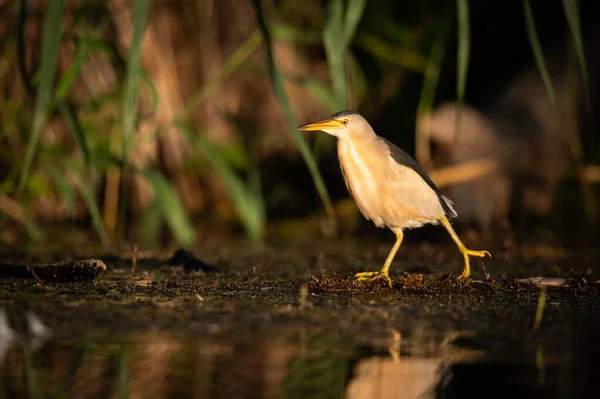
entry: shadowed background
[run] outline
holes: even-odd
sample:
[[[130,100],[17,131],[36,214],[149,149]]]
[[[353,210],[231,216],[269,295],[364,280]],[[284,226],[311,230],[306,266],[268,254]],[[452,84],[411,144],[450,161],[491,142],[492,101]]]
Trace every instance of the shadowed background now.
[[[593,1],[404,1],[210,1],[11,1],[0,1],[2,55],[0,61],[0,152],[0,211],[3,227],[0,239],[4,245],[49,240],[58,228],[89,230],[104,244],[132,241],[148,246],[171,241],[187,246],[210,234],[241,235],[258,244],[269,236],[351,234],[358,229],[371,235],[383,233],[364,221],[348,197],[338,166],[334,139],[322,134],[301,134],[294,127],[346,108],[360,111],[379,133],[412,154],[457,206],[460,224],[488,237],[516,233],[526,236],[559,231],[556,227],[595,231],[599,153],[594,117],[598,104],[598,31],[595,24],[599,6]],[[461,109],[458,126],[454,116]]]

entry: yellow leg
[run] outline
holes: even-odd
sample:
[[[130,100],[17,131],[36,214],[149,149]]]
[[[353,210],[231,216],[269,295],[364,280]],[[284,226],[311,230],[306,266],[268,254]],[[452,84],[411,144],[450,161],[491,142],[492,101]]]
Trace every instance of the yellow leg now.
[[[360,281],[369,280],[373,280],[379,278],[385,278],[387,281],[389,286],[392,287],[392,283],[388,272],[391,264],[397,252],[401,245],[403,238],[403,234],[402,230],[399,230],[395,232],[396,234],[396,241],[394,245],[389,253],[383,266],[381,270],[377,272],[364,272],[355,274],[355,277]]]
[[[476,251],[467,249],[458,236],[452,227],[446,216],[445,215],[440,218],[441,223],[446,229],[458,247],[464,258],[464,269],[462,273],[458,278],[466,278],[470,277],[471,273],[470,268],[470,262],[469,255],[474,256],[480,257],[484,257],[487,255],[491,257],[491,254],[487,251]]]

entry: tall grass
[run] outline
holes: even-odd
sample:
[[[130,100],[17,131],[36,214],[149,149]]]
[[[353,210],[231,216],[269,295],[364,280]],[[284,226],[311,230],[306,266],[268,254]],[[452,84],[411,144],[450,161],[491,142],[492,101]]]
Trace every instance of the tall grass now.
[[[311,174],[315,186],[320,196],[331,224],[336,231],[336,225],[334,209],[330,199],[328,191],[324,183],[315,160],[311,153],[307,143],[297,129],[298,124],[292,111],[286,91],[284,86],[284,82],[281,74],[277,67],[273,53],[271,35],[264,18],[260,0],[254,0],[259,25],[264,37],[267,53],[269,68],[269,73],[274,91],[282,106],[285,117],[292,132],[301,154]]]
[[[362,17],[366,4],[366,0],[349,0],[345,6],[343,0],[331,0],[326,3],[326,20],[322,35],[332,83],[332,87],[337,99],[337,108],[342,109],[347,108],[349,100],[348,93],[348,87],[346,59],[348,49],[356,32],[359,23]]]
[[[133,11],[133,35],[127,63],[127,73],[124,85],[122,126],[123,146],[123,160],[126,170],[127,168],[128,160],[137,113],[136,111],[137,101],[137,87],[140,76],[141,66],[141,49],[144,32],[146,27],[151,0],[135,0]]]
[[[109,243],[109,237],[103,224],[92,187],[89,185],[84,183],[75,171],[71,171],[71,175],[73,183],[82,196],[87,206],[92,222],[92,224],[98,234],[102,244],[105,245]]]
[[[544,85],[550,102],[553,107],[557,107],[555,91],[546,64],[541,44],[538,36],[532,9],[529,0],[524,0],[524,12],[528,38],[529,42],[531,46],[536,64]],[[557,115],[559,115],[557,108]]]
[[[396,46],[388,43],[375,35],[364,32],[357,32],[355,39],[355,45],[364,51],[371,54],[380,60],[390,62],[404,69],[418,73],[425,73],[429,64],[427,58],[418,52],[406,46]]]
[[[52,97],[54,76],[56,71],[61,37],[61,32],[64,10],[64,0],[55,0],[48,3],[48,11],[46,15],[44,23],[41,50],[40,81],[36,93],[36,100],[30,137],[28,142],[22,169],[17,189],[17,196],[21,195],[28,179],[33,158],[38,145],[42,129],[46,120]],[[21,60],[22,65],[25,65],[25,61]]]
[[[205,85],[187,100],[177,120],[181,121],[197,108],[204,101],[220,86],[225,79],[242,66],[262,42],[264,38],[259,26],[250,33],[250,35],[242,43],[227,59],[215,75],[211,77]],[[294,0],[287,0],[280,6],[282,15],[286,15],[292,6]],[[292,32],[287,25],[280,26],[278,32],[284,31],[284,35]]]
[[[454,145],[458,142],[460,131],[460,121],[462,108],[464,104],[464,99],[466,88],[470,51],[470,31],[469,8],[468,0],[456,0],[457,12],[458,31],[457,60],[457,104],[458,102],[455,126]]]
[[[415,150],[415,155],[418,162],[427,169],[431,167],[430,132],[422,124],[424,116],[432,111],[435,98],[435,93],[440,74],[442,61],[444,56],[447,37],[447,33],[446,29],[442,29],[434,43],[431,49],[430,56],[425,69],[424,78],[417,110],[416,125]]]
[[[155,191],[154,201],[156,205],[160,210],[170,229],[173,233],[177,242],[183,245],[189,245],[193,243],[196,237],[194,229],[184,208],[180,201],[176,191],[164,175],[155,170],[149,169],[143,174],[152,185]]]
[[[129,56],[127,62],[127,70],[124,84],[123,99],[123,110],[121,131],[122,141],[122,160],[123,164],[121,170],[114,169],[112,172],[112,183],[116,194],[118,195],[119,201],[112,199],[112,204],[118,204],[117,208],[111,207],[107,208],[108,220],[113,223],[117,220],[118,210],[124,208],[128,194],[129,168],[129,158],[133,133],[136,125],[138,92],[137,88],[141,73],[141,50],[143,37],[147,22],[151,0],[135,0],[132,14],[133,31]],[[121,192],[116,191],[118,181],[120,176],[121,180]]]
[[[256,28],[249,36],[229,57],[220,69],[216,76],[212,77],[205,86],[188,99],[179,117],[182,119],[186,117],[192,112],[220,86],[224,79],[239,68],[255,50],[261,44],[262,40],[260,31]]]
[[[210,141],[206,135],[198,135],[186,124],[180,121],[175,124],[179,130],[185,133],[187,137],[191,140],[209,162],[220,179],[224,187],[227,191],[234,208],[238,215],[246,231],[248,238],[254,243],[260,243],[264,235],[264,229],[266,218],[266,213],[264,201],[261,190],[260,177],[257,170],[250,168],[249,171],[248,181],[244,182],[237,174],[233,168]]]
[[[98,46],[93,45],[94,41],[98,42],[98,37],[106,30],[106,24],[101,24],[93,30],[92,37],[86,40],[88,38],[76,38],[76,44],[75,57],[57,84],[54,95],[54,100],[58,109],[62,114],[73,133],[77,143],[83,155],[84,161],[90,181],[90,184],[94,184],[96,180],[96,171],[93,167],[92,154],[87,139],[85,131],[76,115],[75,111],[68,101],[67,97],[74,85],[83,65],[87,58]]]
[[[546,63],[543,50],[538,36],[533,13],[529,0],[524,0],[523,5],[528,38],[536,64],[544,85],[550,102],[554,110],[560,126],[563,131],[578,172],[585,210],[587,215],[590,220],[595,220],[597,215],[596,206],[596,198],[593,187],[584,179],[582,165],[584,155],[579,133],[576,127],[568,123],[564,112],[559,106],[557,101],[556,94]],[[565,0],[564,5],[565,15],[570,29],[581,70],[583,82],[587,86],[587,72],[585,66],[581,34],[579,27],[579,20],[576,11],[576,5],[571,3],[569,0]],[[588,102],[589,100],[589,94],[586,90],[586,96]]]
[[[40,175],[49,174],[55,190],[66,201],[70,216],[74,214],[76,197],[82,198],[93,227],[102,243],[109,243],[116,229],[123,227],[128,193],[126,184],[132,177],[141,176],[154,188],[154,197],[142,217],[141,230],[148,241],[154,242],[165,224],[180,244],[189,245],[195,241],[196,235],[190,218],[173,184],[157,165],[139,170],[130,165],[130,157],[135,147],[133,139],[139,117],[139,101],[143,95],[150,103],[153,112],[161,105],[159,95],[141,61],[142,42],[152,3],[148,0],[137,0],[133,3],[131,45],[123,59],[114,45],[103,38],[111,21],[108,15],[85,35],[77,31],[64,37],[74,38],[75,51],[71,63],[55,81],[65,9],[64,0],[49,1],[44,21],[39,69],[27,70],[24,22],[28,18],[26,1],[20,2],[17,44],[20,70],[28,94],[36,97],[22,163],[14,167],[0,194],[15,190],[18,199],[27,189],[30,195],[39,188]],[[328,188],[324,182],[316,161],[320,140],[328,140],[325,135],[318,136],[312,153],[303,135],[295,129],[298,123],[292,110],[285,84],[290,82],[299,85],[316,97],[322,106],[332,112],[356,106],[364,98],[369,98],[371,88],[366,83],[370,77],[358,62],[354,46],[372,57],[371,61],[424,75],[416,120],[433,108],[449,26],[443,26],[428,55],[417,49],[419,31],[405,44],[392,44],[382,37],[387,27],[375,32],[358,30],[367,6],[367,0],[330,0],[324,3],[324,21],[318,18],[319,5],[287,0],[279,7],[280,15],[288,16],[291,10],[308,19],[313,28],[306,30],[285,22],[267,23],[259,0],[253,0],[259,26],[224,61],[218,72],[213,76],[177,110],[173,125],[188,138],[222,184],[247,235],[252,242],[261,242],[265,231],[267,207],[256,162],[250,161],[242,166],[233,164],[226,154],[204,135],[199,135],[186,119],[236,70],[252,71],[248,60],[263,43],[267,54],[268,68],[257,71],[267,75],[297,147],[311,175],[314,186],[331,224],[335,227],[335,215]],[[276,63],[273,51],[273,38],[324,46],[329,81],[283,73]],[[89,57],[99,53],[108,57],[120,80],[118,88],[81,104],[72,100],[72,92]],[[455,138],[459,135],[460,110],[465,100],[470,54],[470,12],[468,0],[456,0],[457,52],[456,95],[459,104]],[[40,137],[48,117],[57,113],[68,126],[81,157],[53,159],[38,152]],[[582,40],[578,1],[561,0],[588,108],[590,108],[589,80]],[[523,2],[529,42],[551,102],[556,107],[557,98],[544,59],[529,0]],[[98,203],[103,175],[116,182],[116,192],[111,192],[120,202],[112,209],[105,204],[104,215]],[[429,139],[417,122],[416,157],[421,162],[429,158]],[[119,106],[118,118],[104,125],[87,116],[115,104]],[[577,136],[570,130],[568,142],[575,159],[582,160],[583,150]],[[95,2],[81,2],[75,24],[89,25],[85,11]],[[32,237],[40,237],[39,230],[28,217],[26,226]],[[150,90],[138,90],[142,83]],[[406,22],[393,21],[397,26]]]
[[[587,108],[591,113],[591,97],[589,89],[589,81],[581,30],[581,26],[577,0],[562,0],[563,7],[566,19],[574,46],[575,52],[579,66],[582,80],[582,84],[585,95]]]
[[[97,201],[92,191],[93,182],[95,175],[90,151],[84,130],[81,125],[66,97],[76,78],[87,53],[85,48],[78,47],[75,59],[61,78],[55,90],[53,85],[61,39],[61,30],[64,14],[64,2],[60,0],[55,2],[50,2],[44,22],[44,34],[41,45],[41,51],[42,55],[39,73],[39,83],[35,92],[36,98],[31,132],[17,189],[17,195],[22,194],[29,179],[31,167],[42,129],[49,115],[56,108],[61,112],[71,130],[82,153],[89,177],[92,181],[88,182],[76,178],[73,183],[79,189],[90,212],[93,224],[97,231],[102,243],[106,244],[108,239],[102,224],[99,220]],[[27,9],[23,4],[20,10],[20,17],[24,20],[18,25],[21,30],[19,37],[23,37],[24,22],[27,17]],[[40,239],[37,227],[31,223],[27,223],[27,229],[33,239]],[[25,65],[24,50],[19,52],[22,69],[22,77],[27,80],[30,76],[26,71]],[[32,83],[27,81],[24,85],[28,86]]]

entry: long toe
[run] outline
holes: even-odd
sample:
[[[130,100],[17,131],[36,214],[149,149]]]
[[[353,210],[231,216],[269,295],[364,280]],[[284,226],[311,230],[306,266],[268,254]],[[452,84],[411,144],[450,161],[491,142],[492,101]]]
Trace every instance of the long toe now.
[[[392,283],[390,278],[388,274],[380,271],[376,271],[378,272],[363,272],[354,274],[358,281],[373,281],[381,278],[385,279],[388,283],[389,286],[392,287]]]
[[[355,276],[359,281],[367,281],[377,279],[381,277],[381,272],[377,271],[378,272],[366,272],[356,273]]]
[[[479,257],[485,257],[486,255],[490,257],[491,259],[491,253],[485,250],[478,251],[472,250],[468,250],[465,252],[469,255]]]

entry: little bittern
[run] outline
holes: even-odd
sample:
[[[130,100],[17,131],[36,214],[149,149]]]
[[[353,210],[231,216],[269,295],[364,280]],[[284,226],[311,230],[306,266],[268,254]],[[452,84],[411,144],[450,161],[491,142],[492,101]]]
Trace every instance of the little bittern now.
[[[324,120],[303,125],[297,128],[304,131],[323,131],[338,138],[338,156],[346,185],[352,197],[365,218],[372,221],[377,227],[386,227],[396,234],[396,241],[379,272],[356,273],[358,280],[369,280],[377,278],[385,278],[390,286],[389,268],[403,240],[403,230],[417,228],[427,224],[443,224],[464,257],[464,268],[460,278],[467,278],[471,275],[469,255],[478,257],[491,256],[488,251],[476,251],[467,249],[453,229],[448,218],[457,217],[452,201],[443,195],[424,171],[419,167],[414,159],[392,143],[376,134],[368,122],[360,115],[353,111],[341,111]]]

